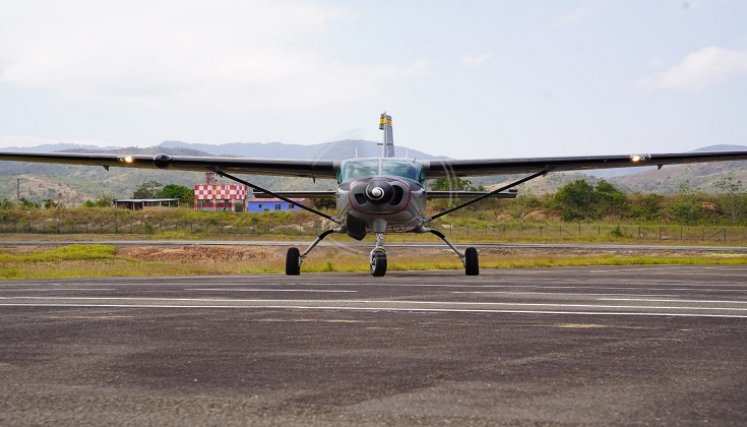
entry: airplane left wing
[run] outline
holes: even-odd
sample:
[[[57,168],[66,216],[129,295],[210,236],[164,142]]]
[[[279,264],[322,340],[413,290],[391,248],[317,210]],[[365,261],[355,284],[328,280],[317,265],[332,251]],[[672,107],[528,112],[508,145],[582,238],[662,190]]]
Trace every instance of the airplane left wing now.
[[[0,160],[26,162],[49,163],[77,165],[100,166],[106,168],[119,167],[191,171],[204,171],[219,170],[225,172],[249,174],[291,176],[318,178],[336,178],[337,166],[333,161],[284,160],[274,159],[258,159],[225,157],[173,156],[167,154],[149,155],[130,155],[90,153],[44,153],[0,152]]]
[[[428,178],[436,178],[458,176],[476,176],[497,175],[538,172],[543,170],[548,172],[650,166],[662,167],[664,165],[721,161],[732,161],[747,160],[747,151],[721,151],[717,152],[697,152],[662,154],[643,154],[600,156],[532,158],[479,160],[438,160],[424,161]]]

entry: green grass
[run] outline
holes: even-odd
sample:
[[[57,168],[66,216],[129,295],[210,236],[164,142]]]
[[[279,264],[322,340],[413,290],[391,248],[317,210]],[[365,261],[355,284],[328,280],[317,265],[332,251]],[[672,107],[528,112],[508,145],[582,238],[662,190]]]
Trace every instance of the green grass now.
[[[116,252],[114,247],[110,245],[69,245],[67,246],[46,250],[42,250],[25,253],[0,253],[0,263],[26,263],[45,262],[69,260],[93,260],[110,259],[114,257]]]
[[[158,261],[128,257],[118,253],[114,247],[106,245],[71,245],[53,249],[16,253],[0,252],[0,279],[50,279],[141,276],[273,274],[282,274],[284,270],[284,260],[280,249],[268,250],[263,257],[240,262],[216,259],[193,260],[186,257]],[[747,265],[747,255],[715,254],[673,256],[669,254],[660,256],[625,254],[538,254],[526,253],[502,254],[485,251],[481,256],[481,265],[483,269],[495,268],[499,269],[577,266],[626,265]],[[358,253],[343,251],[332,248],[320,248],[303,265],[302,272],[353,272],[367,274],[369,268],[365,251]],[[389,256],[389,271],[424,270],[462,270],[462,264],[450,253],[422,256],[409,252],[405,253],[394,251]]]
[[[68,209],[19,210],[0,211],[0,233],[9,240],[13,236],[63,236],[67,239],[89,236],[92,240],[106,236],[135,239],[263,239],[286,240],[311,239],[332,225],[309,213],[271,212],[260,214],[221,212],[200,212],[189,209],[169,209],[138,211],[128,211],[105,208],[72,208]],[[502,209],[467,209],[437,220],[432,226],[456,241],[493,242],[641,242],[652,243],[686,242],[690,244],[747,245],[747,229],[744,222],[732,223],[727,221],[707,222],[702,225],[690,226],[665,221],[652,223],[643,221],[609,219],[596,222],[565,223],[556,218],[541,220],[497,219]],[[433,237],[409,234],[386,236],[391,241],[422,241]]]

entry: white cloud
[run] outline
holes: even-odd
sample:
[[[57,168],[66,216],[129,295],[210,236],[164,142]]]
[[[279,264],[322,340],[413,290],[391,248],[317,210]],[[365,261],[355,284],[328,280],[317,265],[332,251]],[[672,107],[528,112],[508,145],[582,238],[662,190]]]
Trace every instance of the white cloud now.
[[[678,89],[701,90],[709,86],[714,85],[738,75],[747,75],[747,50],[730,50],[712,46],[686,55],[680,63],[666,70],[643,78],[635,82],[637,86],[647,89]]]
[[[0,10],[0,82],[52,90],[72,97],[178,111],[226,111],[235,112],[282,111],[345,105],[356,101],[377,98],[387,83],[422,73],[428,65],[422,61],[406,65],[376,64],[347,64],[314,52],[312,41],[336,21],[347,19],[346,12],[310,2],[289,0],[277,1],[162,1],[138,0],[123,2],[91,0],[57,1],[30,1],[6,2]]]
[[[481,55],[464,55],[461,59],[461,65],[471,67],[477,67],[481,66],[493,58],[493,53],[486,53]]]

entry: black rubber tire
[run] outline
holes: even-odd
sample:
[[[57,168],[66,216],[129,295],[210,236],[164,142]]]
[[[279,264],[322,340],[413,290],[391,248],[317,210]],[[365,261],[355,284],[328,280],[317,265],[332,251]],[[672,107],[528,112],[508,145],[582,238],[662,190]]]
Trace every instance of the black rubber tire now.
[[[468,247],[465,251],[465,271],[466,275],[471,276],[475,276],[479,275],[479,263],[477,250],[473,247]]]
[[[381,277],[385,275],[387,268],[387,260],[386,253],[382,251],[376,251],[372,254],[371,263],[371,275],[375,277]]]
[[[300,275],[300,252],[298,248],[293,247],[288,249],[286,256],[286,275]]]

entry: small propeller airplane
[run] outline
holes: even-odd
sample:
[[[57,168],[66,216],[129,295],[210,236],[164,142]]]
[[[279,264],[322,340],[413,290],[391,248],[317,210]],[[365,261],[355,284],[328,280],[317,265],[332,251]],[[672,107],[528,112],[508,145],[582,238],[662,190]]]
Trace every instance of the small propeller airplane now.
[[[443,240],[457,255],[463,263],[466,275],[479,275],[478,251],[472,246],[461,251],[441,232],[428,226],[436,219],[490,197],[508,198],[515,197],[515,186],[552,172],[561,171],[632,167],[655,165],[660,169],[663,165],[723,161],[747,160],[747,151],[696,152],[661,154],[639,154],[600,156],[469,160],[419,160],[395,157],[391,116],[383,112],[378,127],[384,132],[380,158],[356,158],[341,161],[265,159],[158,155],[139,155],[0,152],[0,160],[98,166],[143,168],[188,171],[209,171],[252,188],[257,197],[275,197],[331,221],[335,226],[321,233],[302,253],[294,247],[288,249],[286,257],[286,275],[299,275],[303,261],[324,238],[333,233],[345,234],[360,241],[370,233],[375,234],[375,244],[370,254],[370,271],[373,276],[384,276],[387,269],[387,256],[384,237],[386,233],[431,233]],[[233,174],[273,175],[336,179],[338,185],[335,191],[274,192],[244,180]],[[428,191],[425,186],[426,178],[446,178],[506,174],[528,174],[522,178],[488,192],[460,191]],[[291,199],[291,197],[332,197],[336,199],[336,212],[334,216]],[[462,203],[433,215],[426,214],[426,203],[429,198],[448,198],[463,199]]]

